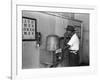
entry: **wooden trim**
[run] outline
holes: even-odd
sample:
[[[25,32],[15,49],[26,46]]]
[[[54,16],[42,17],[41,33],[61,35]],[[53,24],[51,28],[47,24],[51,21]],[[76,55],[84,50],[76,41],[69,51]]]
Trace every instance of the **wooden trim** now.
[[[22,41],[36,41],[36,39],[22,39]]]
[[[31,20],[35,20],[37,19],[33,18],[22,16],[22,18],[31,19]]]

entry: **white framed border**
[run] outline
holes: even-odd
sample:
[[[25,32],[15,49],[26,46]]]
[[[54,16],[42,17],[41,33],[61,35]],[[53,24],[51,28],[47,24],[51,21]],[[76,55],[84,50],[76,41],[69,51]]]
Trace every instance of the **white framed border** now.
[[[57,5],[51,4],[53,5],[49,4],[47,7],[47,4],[43,4],[39,5],[31,3],[25,3],[18,1],[20,2],[12,2],[12,55],[11,53],[12,59],[11,72],[12,80],[18,79],[25,80],[23,79],[28,79],[47,77],[65,76],[83,75],[96,74],[97,70],[97,63],[96,65],[97,54],[95,54],[96,52],[95,53],[96,47],[95,41],[96,33],[95,35],[96,31],[96,27],[95,29],[96,23],[96,9],[97,8],[88,6],[82,7],[84,6],[68,5]],[[83,13],[89,13],[90,15],[90,20],[89,18],[90,22],[89,26],[90,28],[90,46],[89,44],[90,48],[90,66],[73,67],[59,68],[54,68],[50,69],[52,68],[46,69],[30,69],[22,70],[22,54],[21,56],[22,52],[22,39],[21,35],[22,31],[21,29],[22,17],[22,10],[40,11],[47,11],[62,12],[66,12]]]

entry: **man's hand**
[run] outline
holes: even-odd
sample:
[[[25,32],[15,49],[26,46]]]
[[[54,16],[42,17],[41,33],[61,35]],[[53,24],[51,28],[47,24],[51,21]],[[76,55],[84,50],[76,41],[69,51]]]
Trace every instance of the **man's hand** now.
[[[64,46],[64,49],[69,49],[70,48],[70,44],[69,46],[68,44]]]

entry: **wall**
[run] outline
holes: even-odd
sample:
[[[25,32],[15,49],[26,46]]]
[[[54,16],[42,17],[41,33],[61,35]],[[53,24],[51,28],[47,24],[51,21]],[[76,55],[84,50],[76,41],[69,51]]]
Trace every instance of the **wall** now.
[[[56,21],[55,25],[56,23],[55,28],[55,34],[61,37],[65,35],[64,34],[66,30],[65,28],[66,28],[68,24],[68,20],[66,19],[61,18],[57,17],[56,16]]]
[[[39,58],[39,48],[36,48],[36,46],[35,42],[31,41],[27,41],[29,42],[26,41],[24,42],[22,42],[22,47],[23,45],[22,50],[22,67],[23,69],[34,68],[38,68],[39,66],[39,60],[38,62]]]
[[[83,45],[82,48],[83,46],[82,53],[83,51],[82,56],[82,62],[88,64],[89,62],[89,14],[75,14],[75,19],[82,20],[83,22],[83,41],[82,39],[83,43],[82,41]]]
[[[45,49],[46,36],[48,36],[50,34],[54,34],[55,18],[52,16],[37,12],[32,11],[34,12],[28,11],[23,11],[23,16],[37,19],[37,32],[41,32],[42,36],[42,43],[40,48],[43,49]],[[36,46],[35,42],[31,41],[31,42],[24,41],[26,42],[23,42],[23,61],[22,59],[23,63],[23,68],[35,68],[39,67],[40,57],[39,59],[40,55],[40,51],[39,53],[40,49],[38,48],[36,48]]]

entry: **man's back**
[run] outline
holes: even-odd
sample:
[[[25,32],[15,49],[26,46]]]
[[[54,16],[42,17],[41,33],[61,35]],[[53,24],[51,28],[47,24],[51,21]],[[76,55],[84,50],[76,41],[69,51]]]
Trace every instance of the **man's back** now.
[[[70,40],[69,40],[67,44],[70,45],[70,49],[69,47],[70,50],[74,50],[78,51],[79,49],[79,39],[76,33],[74,34],[73,35]]]

